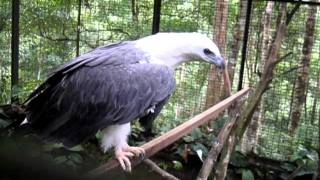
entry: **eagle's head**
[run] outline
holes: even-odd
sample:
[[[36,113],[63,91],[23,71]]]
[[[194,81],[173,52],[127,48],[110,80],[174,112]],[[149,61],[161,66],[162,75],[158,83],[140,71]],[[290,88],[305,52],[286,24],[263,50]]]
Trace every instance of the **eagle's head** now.
[[[225,60],[221,55],[219,50],[216,44],[210,39],[204,35],[197,33],[157,33],[159,34],[149,36],[135,41],[137,47],[146,52],[150,55],[151,59],[151,63],[155,63],[164,64],[173,67],[175,67],[183,62],[194,60],[202,60],[214,64],[220,68],[225,68]]]

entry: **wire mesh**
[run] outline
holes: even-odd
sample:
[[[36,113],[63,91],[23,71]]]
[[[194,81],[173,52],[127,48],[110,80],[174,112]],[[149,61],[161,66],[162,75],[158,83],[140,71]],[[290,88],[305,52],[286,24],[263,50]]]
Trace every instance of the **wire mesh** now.
[[[10,76],[11,73],[10,68],[10,62],[11,56],[10,52],[11,32],[11,1],[4,1],[2,0],[0,6],[0,82],[1,80],[0,89],[0,102],[9,102],[10,98],[10,87],[11,89]]]
[[[295,84],[297,77],[297,67],[301,57],[308,6],[301,6],[291,23],[281,49],[280,56],[290,53],[279,65],[275,72],[276,76],[270,88],[263,97],[259,115],[261,121],[256,131],[252,134],[247,133],[240,147],[251,147],[261,156],[282,160],[290,160],[292,153],[301,144],[310,147],[319,149],[319,119],[320,115],[319,106],[320,38],[316,35],[310,68],[306,100],[303,109],[300,124],[293,136],[289,136],[288,129]],[[65,1],[44,1],[40,0],[30,1],[21,0],[21,39],[20,43],[21,77],[21,96],[26,96],[35,86],[41,82],[52,68],[74,57],[76,50],[77,22],[79,0]],[[133,0],[129,1],[117,0],[111,0],[89,1],[83,0],[81,5],[80,28],[80,52],[83,53],[98,46],[118,41],[135,39],[151,34],[153,0]],[[165,107],[157,121],[156,127],[158,131],[166,131],[208,108],[207,99],[209,76],[212,76],[209,64],[198,62],[193,62],[181,65],[176,71],[177,88],[169,103]],[[215,7],[216,1],[210,0],[171,0],[162,2],[160,32],[202,32],[214,40],[215,24],[215,16],[220,13]],[[245,85],[253,86],[258,81],[262,59],[260,49],[262,17],[266,6],[266,1],[255,1],[253,4],[244,81]],[[1,81],[0,88],[0,102],[4,103],[9,101],[10,81],[10,45],[10,11],[11,3],[2,0],[0,7],[0,75]],[[237,22],[236,14],[240,13],[239,8],[239,1],[229,1],[228,9],[225,56],[229,60],[232,54],[235,26]],[[237,89],[239,79],[240,51],[237,56],[233,84],[233,90]],[[274,35],[279,11],[277,4],[271,15],[271,34]],[[222,79],[217,78],[213,85],[221,86]],[[319,18],[317,18],[316,32],[319,32]],[[294,5],[288,4],[289,9]],[[239,23],[244,27],[244,22]]]
[[[274,159],[281,160],[292,160],[293,154],[300,145],[313,149],[319,149],[319,116],[316,115],[319,110],[317,103],[319,100],[318,88],[319,89],[318,81],[319,77],[319,37],[315,35],[315,43],[312,50],[312,55],[308,77],[306,96],[306,100],[303,104],[302,113],[299,126],[291,136],[289,131],[289,127],[294,118],[291,114],[293,107],[293,101],[298,75],[299,63],[301,59],[305,34],[305,29],[309,5],[302,5],[299,10],[294,16],[288,27],[285,38],[279,51],[278,59],[287,55],[277,67],[275,71],[275,77],[270,87],[264,95],[260,107],[260,113],[258,119],[259,123],[255,125],[258,130],[250,134],[248,129],[246,135],[241,145],[241,149],[245,151],[254,151],[260,155]],[[249,84],[257,82],[262,59],[260,55],[259,42],[261,39],[261,25],[266,22],[261,21],[262,18],[252,18],[250,26],[250,36],[246,67],[245,80]],[[254,2],[254,7],[252,13],[252,17],[258,17],[264,14],[267,2]],[[279,3],[276,3],[271,15],[271,38],[275,33],[277,18],[279,12],[278,7]],[[319,18],[317,19],[315,32],[319,32]],[[292,9],[295,5],[288,3],[287,6],[288,10]],[[319,17],[319,13],[315,17]]]
[[[183,122],[191,118],[214,104],[214,103],[207,104],[208,82],[209,77],[215,76],[211,70],[210,72],[210,64],[196,61],[183,64],[176,69],[176,81],[177,85],[176,90],[169,102],[165,107],[157,121],[157,128],[163,130],[170,130],[178,124]],[[173,0],[171,1],[164,1],[162,4],[160,30],[162,32],[199,32],[205,34],[212,39],[214,39],[214,21],[215,13],[221,13],[215,11],[215,2],[210,0],[187,0],[185,1]],[[219,89],[212,86],[222,86],[223,79],[220,76],[214,80],[209,89]],[[232,4],[228,7],[233,13],[229,14],[228,22],[234,23],[235,19],[234,12],[233,10],[236,8],[236,4]],[[231,27],[227,34],[228,38],[232,35]],[[227,46],[231,46],[231,42],[227,41]],[[230,51],[226,51],[227,56]]]

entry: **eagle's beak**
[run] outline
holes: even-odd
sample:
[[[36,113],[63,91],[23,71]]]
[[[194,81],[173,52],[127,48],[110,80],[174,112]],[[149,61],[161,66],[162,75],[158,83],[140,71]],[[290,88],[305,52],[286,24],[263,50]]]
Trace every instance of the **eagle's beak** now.
[[[212,63],[218,67],[218,68],[223,69],[225,68],[225,61],[223,57],[222,56],[218,56],[213,54],[208,55],[209,58],[211,63]]]

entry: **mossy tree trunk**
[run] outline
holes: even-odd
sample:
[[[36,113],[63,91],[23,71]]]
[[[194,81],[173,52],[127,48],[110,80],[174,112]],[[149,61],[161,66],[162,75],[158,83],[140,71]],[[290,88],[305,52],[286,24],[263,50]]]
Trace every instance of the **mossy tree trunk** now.
[[[312,109],[310,117],[312,124],[314,124],[316,117],[317,109],[320,109],[316,107],[318,107],[318,99],[320,96],[320,74],[318,71],[317,80],[316,88],[313,98],[313,102]],[[320,115],[320,112],[319,113]]]
[[[280,3],[279,14],[275,36],[269,48],[268,55],[265,63],[264,69],[261,75],[261,78],[256,87],[250,95],[247,101],[247,105],[243,107],[237,125],[233,127],[230,133],[229,142],[224,148],[221,154],[221,156],[218,164],[216,170],[217,173],[215,177],[217,180],[221,180],[225,179],[226,173],[231,152],[233,152],[237,143],[241,140],[243,136],[245,131],[250,123],[252,119],[253,114],[256,108],[260,102],[262,96],[267,89],[272,80],[274,75],[273,71],[276,65],[280,62],[282,58],[278,59],[278,52],[281,46],[282,42],[284,38],[287,27],[293,16],[299,7],[298,3],[288,14],[287,12],[286,3]]]
[[[317,8],[316,6],[309,6],[308,13],[307,21],[305,27],[305,34],[303,47],[302,51],[302,55],[301,59],[299,63],[299,67],[296,82],[295,81],[294,95],[292,105],[291,118],[289,126],[289,130],[288,130],[290,135],[293,135],[294,132],[299,125],[301,118],[303,107],[304,103],[305,104],[307,92],[307,86],[309,75],[310,63],[312,51],[314,43],[315,28]]]
[[[264,107],[264,102],[263,97],[261,101],[259,104],[253,114],[252,120],[245,134],[245,139],[242,143],[241,146],[241,150],[246,153],[250,152],[251,151],[255,151],[255,148],[258,142],[258,138],[260,126],[261,126],[262,122]],[[266,6],[261,23],[261,42],[259,46],[260,52],[260,58],[261,56],[259,72],[258,73],[262,72],[264,68],[266,59],[267,59],[268,51],[271,41],[270,35],[271,21],[271,17],[274,5],[274,2],[270,1],[268,1]]]
[[[239,11],[237,15],[237,18],[236,23],[234,29],[233,36],[233,40],[231,46],[231,54],[228,63],[228,70],[231,84],[232,83],[233,83],[235,69],[235,65],[236,66],[240,48],[241,43],[243,39],[244,26],[246,17],[247,4],[247,0],[240,0],[239,3]]]
[[[227,27],[228,9],[228,0],[217,0],[216,2],[215,15],[214,36],[214,40],[217,44],[222,54],[225,58],[226,40]],[[224,88],[221,74],[216,67],[212,65],[210,68],[208,76],[208,84],[206,94],[206,101],[205,105],[206,109],[210,107],[215,104],[221,100],[221,96],[223,96]]]

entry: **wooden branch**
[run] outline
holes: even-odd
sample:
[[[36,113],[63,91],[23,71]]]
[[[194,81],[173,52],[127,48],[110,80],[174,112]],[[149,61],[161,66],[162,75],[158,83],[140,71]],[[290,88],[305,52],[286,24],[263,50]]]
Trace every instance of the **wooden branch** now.
[[[195,128],[215,118],[238,99],[244,96],[249,90],[249,88],[245,88],[232,96],[224,100],[205,111],[197,115],[191,119],[175,128],[164,134],[141,146],[146,152],[145,157],[147,158],[151,156],[170,145],[188,133],[189,133]],[[118,167],[119,165],[118,160],[113,159],[105,164],[89,172],[89,176],[97,176],[102,174],[107,171]],[[132,159],[132,164],[135,165],[141,162],[137,159]]]
[[[317,168],[316,168],[312,178],[312,180],[317,180],[318,179],[319,180],[320,178],[320,157],[317,164]]]
[[[203,163],[201,170],[199,172],[197,179],[200,180],[205,180],[209,177],[210,173],[215,166],[217,161],[218,156],[220,153],[226,142],[229,137],[230,132],[232,128],[236,122],[239,118],[240,110],[242,108],[240,108],[243,102],[237,101],[236,101],[232,108],[229,112],[229,118],[230,118],[229,122],[226,122],[223,127],[220,131],[218,136],[210,150],[206,159]]]
[[[236,138],[235,134],[230,134],[229,138],[228,136],[228,141],[221,154],[221,157],[223,158],[220,159],[216,169],[216,174],[215,179],[218,180],[224,180],[226,176],[229,162],[231,157],[231,155],[235,146]]]
[[[197,179],[200,180],[204,180],[208,178],[212,170],[216,163],[218,156],[220,153],[225,143],[229,136],[231,129],[232,128],[239,117],[240,109],[240,104],[242,104],[243,103],[239,101],[241,100],[237,100],[233,105],[229,107],[229,115],[230,121],[225,123],[223,127],[220,131],[218,136],[210,150],[207,157],[202,166],[202,167],[199,172]],[[228,69],[229,68],[225,67],[223,74],[225,90],[225,94],[226,96],[230,96],[232,95],[231,88],[231,83],[229,77]],[[227,65],[229,63],[225,63],[227,67]]]
[[[305,165],[300,165],[288,176],[287,180],[293,180],[301,170],[304,166]]]
[[[288,56],[293,54],[294,53],[290,52],[286,54],[281,57],[280,58],[276,60],[276,64],[278,64],[288,57]]]
[[[160,168],[156,163],[149,159],[147,159],[143,161],[144,164],[151,168],[151,170],[162,176],[164,179],[171,180],[180,180],[174,176],[166,171]]]
[[[224,148],[220,158],[219,163],[217,170],[220,173],[215,177],[218,179],[223,179],[226,178],[220,175],[226,175],[227,165],[229,164],[225,163],[228,161],[232,151],[235,149],[235,145],[240,141],[252,118],[252,116],[257,106],[261,99],[262,95],[267,89],[272,80],[274,75],[273,71],[277,63],[277,58],[278,52],[282,43],[287,28],[286,19],[286,3],[280,3],[280,12],[278,20],[278,24],[275,37],[272,44],[269,48],[268,56],[267,57],[266,62],[262,76],[257,86],[248,98],[246,107],[243,108],[239,118],[237,126],[233,127],[230,133],[230,137],[228,145]]]
[[[226,65],[225,69],[223,71],[223,75],[225,90],[225,96],[228,97],[232,95],[231,88],[231,84],[228,71],[227,63],[225,63]]]
[[[298,10],[300,6],[300,3],[296,4],[294,8],[287,14],[286,25],[287,26],[288,26],[292,19],[294,15]],[[302,0],[299,1],[302,2]]]

